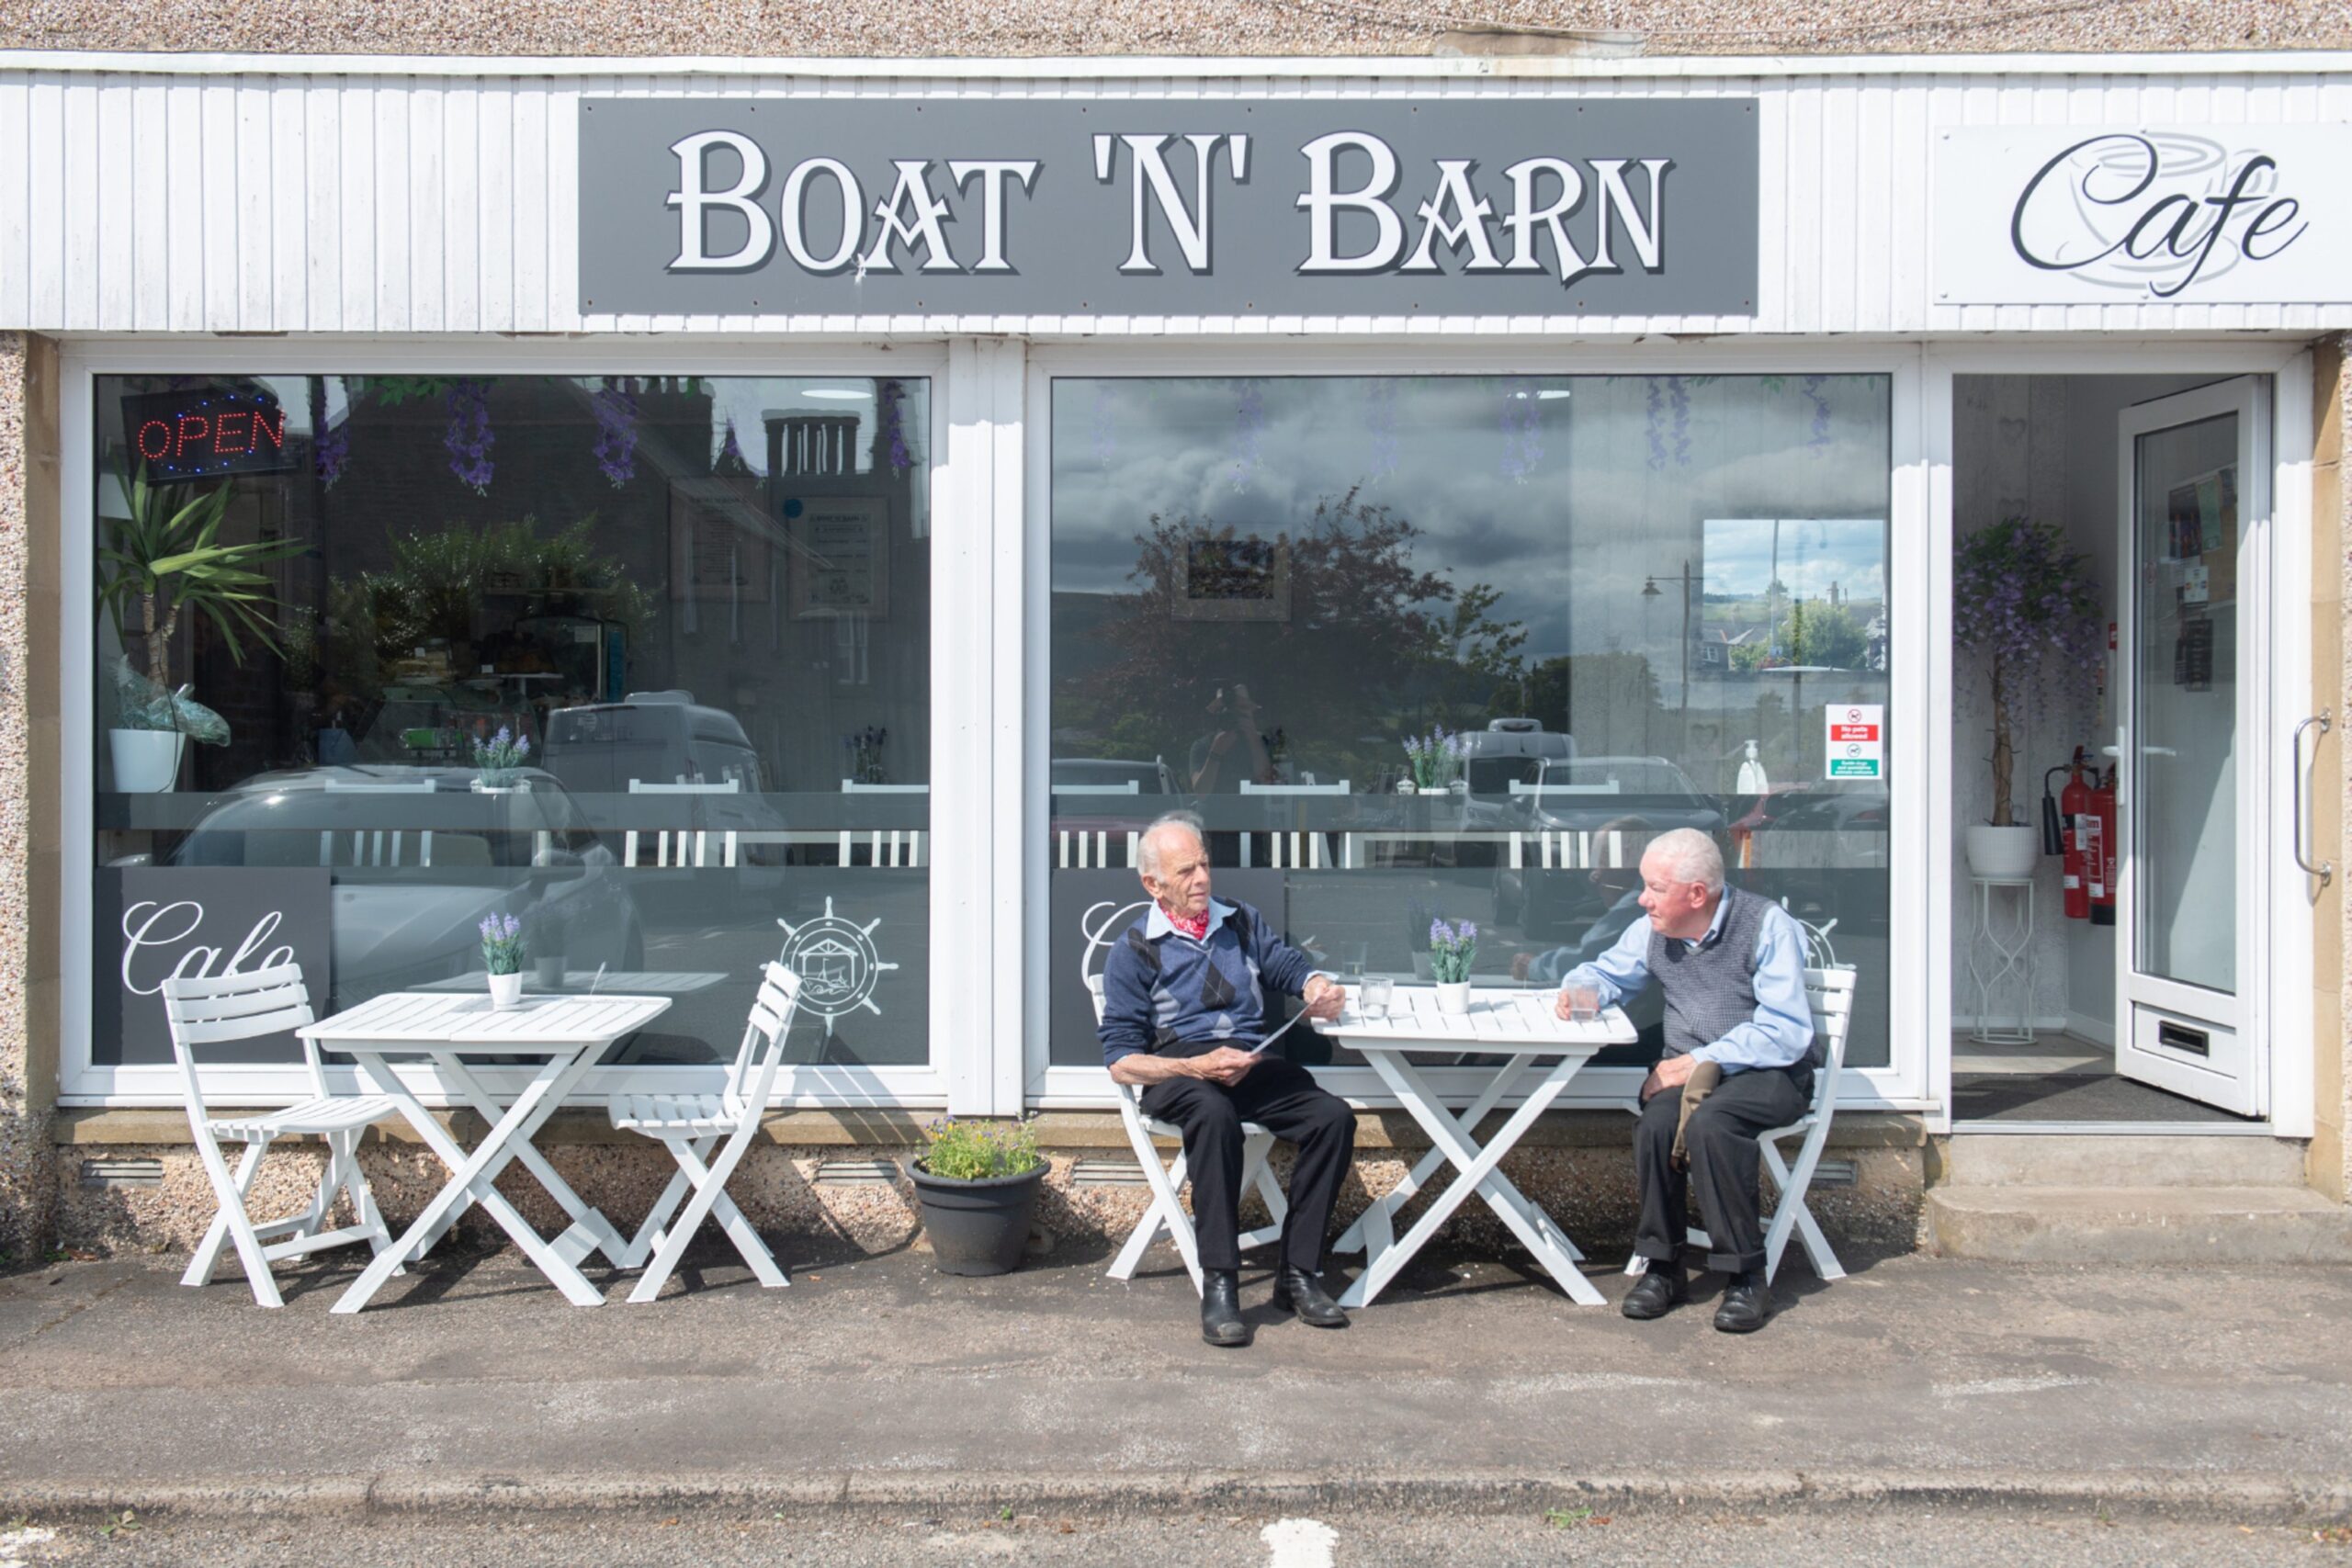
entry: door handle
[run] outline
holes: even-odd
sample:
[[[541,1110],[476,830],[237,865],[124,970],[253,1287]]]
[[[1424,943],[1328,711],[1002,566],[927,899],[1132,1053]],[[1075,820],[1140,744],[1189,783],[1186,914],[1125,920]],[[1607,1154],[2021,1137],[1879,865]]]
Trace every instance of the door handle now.
[[[2332,730],[2332,707],[2307,717],[2295,728],[2290,743],[2293,790],[2292,828],[2292,849],[2297,864],[2306,874],[2319,878],[2322,888],[2332,881],[2334,867],[2332,860],[2314,865],[2303,852],[2303,821],[2301,740],[2306,730],[2316,724],[2323,737]]]

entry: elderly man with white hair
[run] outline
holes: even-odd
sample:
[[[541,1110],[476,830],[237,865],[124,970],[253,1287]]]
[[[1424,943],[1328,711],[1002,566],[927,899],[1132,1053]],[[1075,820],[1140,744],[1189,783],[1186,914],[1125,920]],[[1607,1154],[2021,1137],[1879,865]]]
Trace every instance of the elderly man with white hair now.
[[[1328,1222],[1351,1158],[1355,1118],[1344,1101],[1320,1089],[1305,1066],[1257,1049],[1277,1026],[1268,1015],[1264,992],[1303,996],[1309,1017],[1335,1019],[1343,1008],[1345,992],[1250,906],[1213,899],[1207,852],[1198,818],[1178,811],[1153,821],[1139,840],[1138,871],[1153,905],[1112,948],[1106,961],[1100,1039],[1114,1080],[1141,1087],[1144,1111],[1181,1127],[1191,1178],[1196,1240],[1203,1275],[1203,1337],[1219,1347],[1245,1346],[1250,1337],[1237,1300],[1243,1121],[1256,1122],[1296,1147],[1272,1303],[1314,1327],[1344,1327],[1346,1315],[1319,1281]]]
[[[1680,1264],[1692,1179],[1712,1247],[1709,1266],[1729,1277],[1713,1325],[1724,1332],[1751,1332],[1766,1321],[1764,1233],[1758,1202],[1758,1133],[1789,1124],[1809,1107],[1817,1056],[1804,987],[1805,942],[1792,916],[1762,897],[1725,886],[1722,853],[1706,833],[1681,828],[1657,836],[1641,860],[1643,914],[1606,953],[1564,976],[1557,1010],[1568,1017],[1572,993],[1587,987],[1607,1007],[1657,981],[1665,1000],[1664,1055],[1645,1084],[1634,1148],[1641,1204],[1634,1250],[1651,1264],[1622,1305],[1627,1317],[1661,1317],[1685,1292]],[[1702,1064],[1713,1064],[1723,1079],[1684,1119],[1682,1089]],[[1688,1156],[1687,1172],[1676,1160],[1678,1131]]]

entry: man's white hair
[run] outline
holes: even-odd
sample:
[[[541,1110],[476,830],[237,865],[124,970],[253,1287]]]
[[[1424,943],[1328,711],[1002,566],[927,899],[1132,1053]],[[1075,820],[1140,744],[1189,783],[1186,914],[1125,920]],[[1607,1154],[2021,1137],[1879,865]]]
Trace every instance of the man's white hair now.
[[[1160,873],[1161,858],[1159,841],[1160,835],[1170,829],[1182,829],[1205,849],[1204,828],[1201,818],[1190,810],[1175,810],[1161,815],[1147,826],[1139,839],[1137,853],[1137,871],[1141,874],[1157,878]]]
[[[1644,859],[1657,858],[1665,873],[1678,882],[1703,884],[1711,894],[1721,894],[1725,883],[1725,865],[1720,850],[1710,835],[1692,828],[1670,829],[1652,840]]]

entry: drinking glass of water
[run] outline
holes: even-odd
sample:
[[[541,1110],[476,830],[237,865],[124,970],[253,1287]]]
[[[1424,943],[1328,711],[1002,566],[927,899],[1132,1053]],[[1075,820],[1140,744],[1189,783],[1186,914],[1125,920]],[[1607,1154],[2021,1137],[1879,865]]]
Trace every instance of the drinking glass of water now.
[[[1597,987],[1588,985],[1577,985],[1565,987],[1564,991],[1568,1004],[1570,1021],[1578,1023],[1597,1022],[1600,1015],[1600,994]]]
[[[1385,976],[1377,976],[1365,979],[1359,990],[1363,1013],[1367,1020],[1374,1021],[1385,1020],[1388,1014],[1393,998],[1393,981]]]

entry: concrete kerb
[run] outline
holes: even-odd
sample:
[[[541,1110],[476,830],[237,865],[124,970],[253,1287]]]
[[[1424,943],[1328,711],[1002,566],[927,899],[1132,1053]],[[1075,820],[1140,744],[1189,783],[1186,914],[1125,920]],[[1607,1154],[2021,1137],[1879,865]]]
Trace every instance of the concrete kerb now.
[[[1760,1470],[1708,1476],[1518,1474],[1295,1475],[1263,1472],[1188,1472],[1060,1479],[1024,1473],[831,1472],[800,1478],[594,1478],[401,1473],[291,1483],[264,1477],[197,1485],[127,1487],[105,1482],[0,1485],[0,1517],[93,1517],[131,1507],[145,1516],[332,1519],[372,1515],[669,1514],[686,1508],[818,1514],[1033,1515],[1097,1518],[1193,1513],[1236,1515],[1385,1511],[1428,1516],[1498,1516],[1566,1506],[1689,1511],[1923,1507],[2067,1517],[2127,1514],[2136,1517],[2262,1524],[2324,1524],[2352,1521],[2352,1478],[2219,1473],[1846,1472]]]

